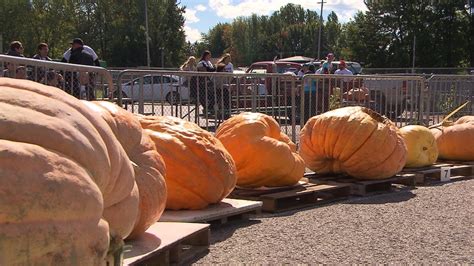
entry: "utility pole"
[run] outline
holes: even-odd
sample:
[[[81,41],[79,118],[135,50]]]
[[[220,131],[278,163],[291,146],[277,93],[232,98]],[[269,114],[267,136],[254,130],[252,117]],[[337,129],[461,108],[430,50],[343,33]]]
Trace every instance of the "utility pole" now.
[[[320,15],[319,31],[318,44],[318,51],[317,56],[318,60],[320,60],[321,40],[321,34],[323,19],[323,4],[325,3],[327,3],[323,1],[325,0],[321,0],[321,2],[316,2],[319,4],[321,4]]]
[[[147,4],[147,0],[144,0],[145,6],[145,30],[146,40],[147,58],[147,66],[150,67],[151,63],[150,55],[149,38],[149,29],[148,25]]]
[[[413,51],[412,66],[412,73],[415,73],[415,64],[416,48],[416,33],[414,33],[413,42]]]

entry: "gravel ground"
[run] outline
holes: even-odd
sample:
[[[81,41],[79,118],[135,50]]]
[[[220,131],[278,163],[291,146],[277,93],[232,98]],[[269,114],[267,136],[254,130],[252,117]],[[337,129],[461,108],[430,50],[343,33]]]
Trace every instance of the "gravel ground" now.
[[[362,198],[357,198],[322,207],[273,215],[260,215],[247,222],[224,225],[212,231],[210,252],[199,260],[197,264],[227,264],[232,263],[265,264],[328,263],[332,264],[349,263],[432,263],[451,264],[455,263],[474,264],[474,180],[439,185]]]

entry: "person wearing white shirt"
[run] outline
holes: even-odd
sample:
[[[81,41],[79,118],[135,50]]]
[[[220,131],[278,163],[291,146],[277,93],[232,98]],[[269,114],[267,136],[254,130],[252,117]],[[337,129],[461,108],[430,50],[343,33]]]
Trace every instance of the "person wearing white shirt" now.
[[[340,59],[339,67],[335,72],[334,74],[337,75],[348,75],[352,76],[353,74],[350,70],[346,68],[346,64],[345,61],[341,60]],[[342,79],[345,82],[350,82],[352,79],[352,77],[346,77]]]

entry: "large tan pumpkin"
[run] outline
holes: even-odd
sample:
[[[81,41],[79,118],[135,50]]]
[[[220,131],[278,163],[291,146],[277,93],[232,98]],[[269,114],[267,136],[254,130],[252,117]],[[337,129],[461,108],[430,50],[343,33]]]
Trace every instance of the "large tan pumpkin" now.
[[[420,167],[432,165],[434,163],[435,163],[438,157],[438,149],[436,141],[434,137],[429,129],[423,126],[415,125],[410,125],[401,128],[400,131],[402,135],[407,146],[408,155],[405,167]]]
[[[218,203],[232,191],[236,183],[236,173],[235,164],[231,156],[224,147],[221,142],[210,133],[202,129],[195,124],[175,117],[143,116],[139,118],[143,128],[148,129],[158,151],[163,157],[167,168],[166,181],[168,192],[166,208],[174,210],[183,209],[201,209],[213,203]]]
[[[232,156],[236,164],[237,170],[237,185],[244,187],[255,187],[266,186],[270,187],[295,185],[302,178],[305,170],[305,165],[303,160],[296,152],[296,145],[281,131],[277,122],[271,117],[267,115],[258,113],[242,113],[227,120],[219,126],[216,132],[216,136],[223,144]]]
[[[164,176],[166,171],[164,161],[157,151],[153,142],[148,135],[142,128],[137,118],[131,113],[110,102],[103,101],[93,102],[83,101],[89,108],[100,115],[109,125],[134,165],[135,177],[139,191],[140,201],[139,218],[135,224],[133,231],[128,238],[134,238],[142,234],[153,224],[158,221],[166,206],[166,186]]]
[[[92,179],[90,173],[72,159],[54,150],[49,150],[38,145],[0,139],[0,175],[1,179],[0,192],[0,265],[103,265],[109,242],[109,231],[107,222],[101,219],[103,208],[102,194]],[[2,114],[7,110],[4,98],[0,96],[0,121],[5,118]],[[0,95],[5,95],[1,92],[6,88],[0,85]],[[0,129],[5,124],[0,122]],[[14,127],[9,129],[15,131]]]
[[[455,124],[472,123],[474,123],[474,116],[465,116],[461,117],[457,120],[456,119]]]
[[[300,153],[306,163],[307,167],[318,173],[346,173],[358,179],[382,179],[390,177],[399,172],[405,164],[407,155],[407,149],[403,139],[398,129],[390,120],[367,108],[355,106],[336,109],[311,118],[305,125],[300,134]]]
[[[474,160],[474,120],[470,117],[462,117],[454,123],[455,124],[436,127],[431,129],[432,132],[436,140],[439,152],[439,159],[451,160],[468,161]]]
[[[92,111],[80,101],[59,89],[24,80],[1,78],[0,83],[0,139],[8,140],[19,145],[26,143],[33,144],[73,161],[87,172],[101,191],[103,198],[103,217],[109,224],[111,234],[124,238],[129,235],[132,230],[138,215],[138,189],[135,182],[132,164],[122,147],[105,121]],[[10,165],[12,171],[16,169],[21,169],[25,165]],[[28,180],[37,178],[34,176],[16,176]],[[44,217],[51,217],[52,222],[55,218],[45,211]],[[47,193],[56,193],[53,189],[43,191]],[[48,169],[36,168],[39,173]],[[53,205],[60,202],[52,202]],[[15,208],[14,204],[11,208]]]

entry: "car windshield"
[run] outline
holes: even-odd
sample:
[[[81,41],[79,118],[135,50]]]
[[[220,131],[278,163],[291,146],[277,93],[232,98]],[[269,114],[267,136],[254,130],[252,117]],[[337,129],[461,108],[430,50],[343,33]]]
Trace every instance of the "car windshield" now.
[[[297,68],[289,66],[278,66],[277,70],[279,74],[280,73],[283,73],[292,72],[296,74],[298,70]]]

